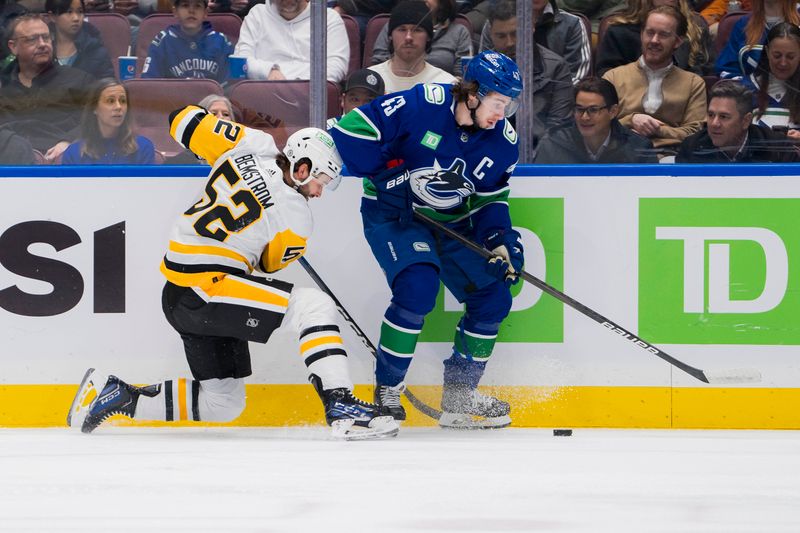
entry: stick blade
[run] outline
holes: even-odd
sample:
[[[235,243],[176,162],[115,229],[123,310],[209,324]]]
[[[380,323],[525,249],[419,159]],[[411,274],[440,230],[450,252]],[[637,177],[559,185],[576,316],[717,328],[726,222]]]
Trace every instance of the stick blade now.
[[[703,372],[709,384],[727,384],[750,383],[756,383],[761,382],[761,374],[757,369],[743,368],[738,369],[718,370],[709,370]]]

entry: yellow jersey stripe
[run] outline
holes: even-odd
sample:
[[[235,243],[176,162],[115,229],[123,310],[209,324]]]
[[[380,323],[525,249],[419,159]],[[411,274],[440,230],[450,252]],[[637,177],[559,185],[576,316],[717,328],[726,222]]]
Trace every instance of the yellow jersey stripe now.
[[[227,277],[216,292],[212,295],[212,299],[221,298],[233,298],[266,303],[284,308],[288,307],[288,298],[271,291],[265,286],[255,286],[244,283],[231,277]]]
[[[214,255],[233,259],[244,263],[249,271],[252,271],[253,267],[245,257],[235,251],[225,248],[207,245],[193,245],[181,243],[174,241],[170,241],[169,246],[169,250],[178,253],[197,255]]]

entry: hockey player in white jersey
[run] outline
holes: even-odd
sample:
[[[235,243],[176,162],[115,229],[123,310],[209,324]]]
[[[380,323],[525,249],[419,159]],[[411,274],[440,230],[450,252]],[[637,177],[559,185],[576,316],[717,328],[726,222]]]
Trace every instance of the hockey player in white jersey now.
[[[290,283],[253,274],[254,269],[269,274],[277,272],[304,254],[313,223],[307,199],[321,196],[324,189],[334,190],[340,181],[341,159],[329,134],[316,128],[305,128],[291,135],[282,154],[269,134],[217,118],[197,106],[189,106],[170,115],[170,134],[182,145],[210,163],[213,169],[197,200],[177,219],[160,269],[167,279],[162,295],[162,307],[168,321],[181,336],[193,379],[175,378],[144,387],[133,386],[116,377],[88,369],[70,408],[68,425],[89,433],[115,413],[147,421],[233,421],[245,408],[245,378],[252,373],[248,341],[265,343],[278,327],[290,328],[299,335],[300,353],[309,372],[309,379],[322,400],[326,419],[336,437],[351,440],[395,436],[400,426],[377,406],[353,397],[343,341],[337,324],[337,312],[333,301],[319,289],[295,287]]]

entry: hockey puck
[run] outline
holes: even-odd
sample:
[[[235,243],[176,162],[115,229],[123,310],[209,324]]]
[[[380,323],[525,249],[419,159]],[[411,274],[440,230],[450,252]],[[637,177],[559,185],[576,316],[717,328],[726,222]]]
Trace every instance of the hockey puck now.
[[[572,436],[572,429],[554,429],[553,431],[553,435],[556,436]]]

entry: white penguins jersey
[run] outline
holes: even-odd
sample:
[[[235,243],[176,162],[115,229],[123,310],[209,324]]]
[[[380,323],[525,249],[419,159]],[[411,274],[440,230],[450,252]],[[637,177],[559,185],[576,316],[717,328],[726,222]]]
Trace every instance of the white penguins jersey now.
[[[313,226],[312,214],[305,197],[284,182],[283,173],[275,159],[279,152],[272,137],[266,133],[219,119],[196,106],[189,106],[170,115],[170,134],[181,144],[212,165],[212,171],[196,202],[183,213],[173,228],[168,249],[161,266],[161,271],[169,281],[178,285],[202,287],[227,274],[251,273],[255,269],[268,273],[278,271],[303,254]]]

